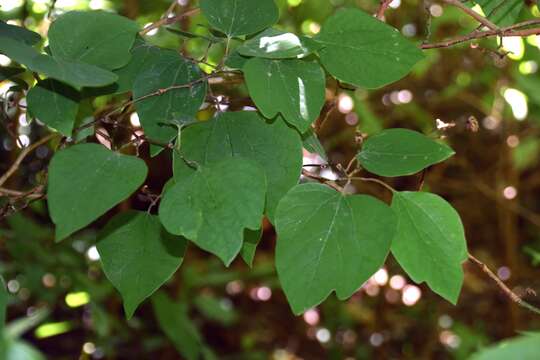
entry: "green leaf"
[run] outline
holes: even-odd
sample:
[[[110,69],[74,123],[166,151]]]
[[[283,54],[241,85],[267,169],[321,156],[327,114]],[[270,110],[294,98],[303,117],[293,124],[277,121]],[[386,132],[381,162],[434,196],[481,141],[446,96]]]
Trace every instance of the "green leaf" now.
[[[389,251],[391,241],[395,234],[396,220],[392,210],[385,204],[371,196],[363,195],[346,196],[324,185],[311,183],[296,186],[283,198],[278,207],[276,218],[277,243],[276,250],[276,266],[281,284],[294,313],[299,314],[319,304],[335,289],[338,299],[345,299],[349,297],[383,265]]]
[[[111,151],[100,145],[88,143],[76,145],[56,153],[50,163],[47,199],[50,215],[56,226],[56,240],[60,241],[73,233],[89,224],[114,206],[128,197],[142,185],[147,175],[147,168],[143,160]]]
[[[259,34],[253,38],[245,42],[242,46],[237,49],[238,53],[245,56],[254,57],[259,57],[273,59],[302,58],[314,53],[322,46],[314,40],[304,36],[298,36],[292,33],[280,31],[276,29],[270,28]]]
[[[108,224],[102,232],[97,247],[106,276],[122,295],[126,315],[128,319],[132,317],[139,304],[149,297],[173,275],[182,263],[186,247],[186,240],[168,234],[161,225],[158,217],[144,212],[132,211],[116,215]]]
[[[266,213],[272,222],[275,210],[279,201],[287,192],[291,188],[299,182],[302,166],[302,149],[300,136],[280,118],[270,121],[265,120],[256,112],[251,111],[222,113],[210,121],[194,124],[182,131],[181,151],[185,159],[196,162],[201,165],[211,164],[232,156],[248,159],[255,161],[265,170],[268,187],[266,203]],[[178,154],[174,153],[174,176],[176,180],[182,179],[192,173],[193,169],[186,164]]]
[[[398,217],[398,225],[396,235],[393,241],[391,250],[393,255],[412,280],[418,283],[426,282],[432,290],[454,304],[457,302],[463,281],[462,263],[467,259],[467,250],[464,230],[458,213],[443,199],[435,194],[420,192],[395,192],[392,203],[392,207]]]
[[[194,298],[193,302],[199,312],[204,315],[207,319],[215,321],[225,326],[230,326],[234,324],[238,319],[238,314],[234,310],[231,305],[211,295],[202,294]]]
[[[199,360],[202,349],[202,340],[199,332],[188,316],[187,307],[183,304],[173,302],[164,292],[159,292],[151,297],[154,311],[158,320],[159,325],[164,332],[174,345],[177,350],[185,359],[192,360]]]
[[[540,335],[535,334],[516,337],[509,340],[502,341],[494,345],[481,350],[471,356],[468,360],[506,360],[510,359],[529,360],[537,360],[540,353]]]
[[[5,326],[6,314],[8,295],[6,285],[2,276],[0,276],[0,339],[3,337],[4,327]]]
[[[236,49],[229,54],[225,61],[225,66],[229,68],[230,69],[239,69],[239,70],[243,68],[245,64],[249,59],[248,57],[243,56],[238,53]]]
[[[477,0],[474,2],[481,6],[484,13],[489,20],[500,27],[504,27],[512,25],[516,23],[523,8],[525,2],[521,0]]]
[[[290,60],[274,60],[259,58],[253,58],[248,60],[243,69],[250,95],[263,115],[268,118],[274,118],[280,113],[288,123],[294,126],[301,132],[305,132],[319,115],[325,101],[325,73],[316,61]]]
[[[251,230],[247,229],[244,233],[244,242],[240,254],[245,263],[251,268],[253,266],[253,262],[255,255],[257,247],[261,239],[263,232],[262,228],[257,230]]]
[[[178,181],[165,194],[159,208],[159,216],[166,229],[173,234],[184,236],[195,243],[201,248],[216,255],[228,266],[240,252],[243,242],[244,229],[258,230],[260,226],[265,203],[266,181],[263,169],[257,163],[242,159],[231,158],[202,167],[189,177]]]
[[[365,169],[373,173],[381,176],[392,177],[403,176],[415,174],[428,167],[446,160],[455,154],[451,148],[444,144],[437,142],[418,132],[405,129],[389,129],[368,138],[364,143],[361,150],[357,156],[359,162]]]
[[[324,148],[313,129],[309,128],[302,136],[303,145],[304,149],[311,153],[318,154],[323,160],[328,161],[328,157],[326,152]]]
[[[172,50],[161,49],[156,53],[152,51],[152,66],[140,73],[133,86],[134,99],[139,99],[145,96],[149,97],[136,102],[136,108],[146,135],[151,139],[166,143],[171,141],[177,134],[178,130],[175,124],[186,124],[192,121],[194,116],[202,105],[206,96],[207,85],[198,66],[180,56],[177,52]],[[147,96],[163,89],[168,90],[161,95]]]
[[[412,43],[401,35],[398,30],[378,20],[371,15],[357,9],[345,9],[338,12],[327,20],[321,31],[315,39],[324,46],[319,52],[321,62],[328,72],[341,81],[365,88],[378,88],[401,79],[408,74],[413,66],[424,57],[422,52]]]
[[[277,22],[279,18],[279,11],[274,0],[201,0],[200,5],[202,12],[212,27],[222,32],[230,37],[253,34],[263,30]]]
[[[54,58],[87,63],[110,70],[119,68],[127,64],[130,59],[130,50],[134,42],[139,29],[136,23],[124,17],[112,13],[101,11],[72,11],[62,15],[52,23],[48,33],[51,51]]]
[[[9,24],[3,21],[0,21],[0,37],[9,38],[19,42],[22,42],[28,45],[34,45],[41,41],[41,36],[34,32],[22,27]]]
[[[6,352],[7,350],[6,360],[45,360],[46,358],[34,347],[25,341],[21,340],[6,340],[7,346]]]
[[[58,131],[65,136],[71,136],[72,132],[79,108],[80,94],[78,91],[71,87],[53,79],[47,79],[37,83],[27,94],[28,110],[32,115],[50,127]]]
[[[30,70],[69,84],[79,89],[85,86],[92,87],[97,87],[110,84],[117,80],[117,76],[109,71],[85,63],[64,61],[50,56],[38,53],[34,48],[23,43],[7,38],[0,36],[0,52],[4,54],[14,61],[27,66]]]

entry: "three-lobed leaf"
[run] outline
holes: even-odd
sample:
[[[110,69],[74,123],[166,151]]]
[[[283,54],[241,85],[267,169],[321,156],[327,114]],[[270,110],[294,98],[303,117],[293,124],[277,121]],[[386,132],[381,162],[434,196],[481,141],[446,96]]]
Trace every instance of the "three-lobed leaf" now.
[[[418,132],[405,129],[389,129],[368,138],[364,143],[361,150],[357,156],[360,163],[365,169],[375,174],[383,176],[392,177],[411,175],[416,173],[430,166],[446,160],[455,154],[453,150],[448,146],[435,141]]]
[[[276,23],[279,17],[279,11],[274,0],[200,0],[200,6],[202,12],[212,27],[231,37],[254,34],[267,28]]]
[[[238,254],[242,248],[245,229],[259,230],[264,209],[266,190],[266,180],[263,169],[255,162],[237,158],[230,158],[223,161],[202,166],[189,177],[177,181],[165,194],[159,208],[159,216],[166,229],[172,234],[181,235],[192,241],[199,247],[216,255],[228,266]]]
[[[299,314],[319,304],[335,289],[338,299],[345,299],[349,297],[382,266],[388,254],[396,226],[396,218],[389,206],[371,196],[363,195],[346,196],[324,185],[311,183],[295,186],[280,202],[276,215],[277,244],[276,249],[276,266],[281,284],[294,313]]]
[[[273,28],[269,28],[246,42],[236,50],[240,55],[252,57],[259,57],[271,59],[303,58],[317,51],[321,46],[321,44],[310,38],[303,36],[298,36],[289,32],[284,32]]]
[[[432,290],[454,304],[457,302],[463,281],[462,263],[467,259],[467,250],[464,229],[458,213],[442,198],[434,194],[421,192],[395,192],[392,203],[392,208],[398,217],[398,223],[396,235],[392,243],[391,251],[398,262],[410,277],[417,283],[421,283],[425,281]]]
[[[140,187],[146,179],[147,167],[143,160],[111,151],[100,145],[88,143],[76,145],[56,153],[50,162],[47,197],[50,216],[56,225],[56,241],[62,240],[78,230],[88,225],[114,206],[124,200]]]
[[[59,59],[86,63],[110,70],[119,68],[127,64],[130,59],[130,50],[140,29],[136,23],[124,17],[104,11],[72,11],[62,15],[52,23],[48,33],[52,56]]]
[[[174,274],[182,263],[186,247],[185,239],[173,236],[165,231],[158,217],[145,212],[129,211],[114,217],[101,232],[97,246],[105,274],[110,281],[121,294],[124,302],[124,307],[127,318],[131,318],[139,304],[151,295]]]
[[[409,73],[412,67],[423,58],[422,52],[412,43],[401,35],[398,30],[378,20],[371,15],[356,9],[345,9],[339,11],[328,19],[315,39],[324,46],[319,51],[321,62],[328,72],[341,81],[365,88],[377,88],[399,80]]]
[[[193,124],[182,131],[181,142],[181,153],[174,152],[174,176],[176,180],[182,179],[192,173],[193,169],[182,158],[203,165],[214,163],[229,157],[245,158],[257,162],[265,171],[267,182],[266,213],[273,222],[275,210],[279,201],[287,192],[291,188],[299,182],[302,166],[302,145],[300,137],[297,132],[292,129],[280,118],[270,121],[263,118],[256,112],[243,111],[222,113],[213,119],[202,123]]]
[[[316,61],[295,60],[276,60],[260,58],[252,58],[246,62],[243,68],[247,85],[250,95],[261,112],[264,116],[271,119],[281,114],[286,121],[295,127],[302,133],[306,131],[319,115],[325,101],[325,75],[323,70]]]

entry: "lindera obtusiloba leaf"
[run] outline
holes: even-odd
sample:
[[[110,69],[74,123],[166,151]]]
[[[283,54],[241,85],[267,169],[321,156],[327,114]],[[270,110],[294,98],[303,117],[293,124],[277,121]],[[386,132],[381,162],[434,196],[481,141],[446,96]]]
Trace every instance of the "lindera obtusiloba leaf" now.
[[[117,69],[127,64],[130,59],[130,50],[140,29],[136,23],[124,17],[104,11],[72,11],[62,15],[53,22],[48,33],[52,57],[69,61],[76,61],[90,64],[110,70]]]
[[[134,98],[139,99],[162,89],[170,89],[162,94],[148,97],[135,103],[141,123],[146,135],[151,139],[166,143],[175,138],[178,133],[177,124],[184,125],[190,123],[203,103],[207,93],[207,84],[200,69],[192,62],[181,57],[176,51],[163,49],[158,52],[152,52],[152,59],[147,59],[153,64],[138,75],[133,85]],[[151,155],[156,155],[155,150]],[[178,87],[173,89],[170,87]]]
[[[369,89],[378,88],[403,78],[419,60],[423,59],[423,53],[412,43],[401,35],[398,30],[378,20],[371,15],[357,9],[345,9],[339,11],[328,19],[315,39],[324,46],[319,51],[321,62],[328,72],[341,81]]]
[[[253,34],[263,30],[271,26],[277,22],[279,18],[279,11],[274,0],[201,0],[200,5],[203,14],[213,28],[218,30],[230,37]]]
[[[182,131],[181,152],[184,158],[202,165],[218,162],[229,157],[236,157],[248,159],[255,161],[264,169],[267,181],[266,212],[271,222],[274,218],[274,213],[279,201],[287,192],[291,188],[299,182],[302,166],[302,144],[299,134],[291,128],[279,117],[272,121],[266,120],[256,112],[243,111],[222,113],[212,120],[191,125]],[[192,173],[193,169],[175,152],[174,157],[174,179],[180,180]]]
[[[286,121],[295,127],[302,133],[306,131],[319,115],[325,101],[325,86],[326,82],[324,71],[316,61],[294,60],[274,60],[259,58],[252,58],[246,62],[243,68],[248,89],[250,94],[258,108],[265,117],[271,119],[281,114]]]
[[[324,185],[309,183],[294,187],[280,202],[276,215],[277,244],[276,249],[276,267],[282,287],[294,313],[299,314],[321,303],[334,289],[338,298],[343,300],[349,297],[382,266],[387,256],[396,227],[396,218],[391,208],[382,202],[370,196],[364,195],[346,196]]]
[[[292,33],[280,31],[276,29],[270,28],[257,35],[253,38],[247,41],[236,50],[240,55],[252,57],[258,57],[272,59],[303,58],[317,51],[322,45],[314,40],[304,36],[298,36]]]
[[[146,178],[147,168],[143,160],[111,151],[100,145],[88,143],[76,145],[56,153],[50,162],[47,197],[50,216],[56,225],[56,241],[60,241],[89,224],[117,204],[127,198],[142,185]]]
[[[425,282],[433,291],[452,303],[456,305],[463,281],[462,263],[467,259],[467,250],[464,230],[458,213],[442,198],[434,194],[421,192],[394,192],[392,206],[398,218],[398,225],[396,234],[391,246],[392,254],[414,282],[419,283]]]
[[[517,337],[515,337],[509,340],[502,341],[493,345],[480,350],[472,355],[468,360],[506,360],[510,359],[529,360],[537,360],[540,353],[540,334],[528,334]]]
[[[158,217],[150,214],[131,210],[117,215],[110,221],[100,234],[97,246],[105,274],[115,287],[122,295],[126,317],[131,318],[139,304],[151,295],[173,275],[182,263],[186,247],[186,240],[167,233],[161,224]]]
[[[203,341],[199,332],[194,323],[189,319],[187,305],[173,302],[164,292],[158,292],[151,298],[154,312],[157,318],[160,327],[174,345],[178,352],[184,357],[189,360],[199,360],[202,351]]]
[[[223,161],[202,166],[189,177],[177,181],[165,194],[159,208],[159,216],[164,226],[170,233],[184,236],[201,248],[216,255],[228,266],[240,252],[243,242],[245,229],[258,230],[260,226],[264,210],[266,190],[266,180],[263,169],[255,162],[237,158],[228,158]]]
[[[78,89],[85,87],[97,87],[110,84],[117,80],[117,76],[111,72],[89,64],[78,62],[73,62],[57,59],[45,54],[41,54],[32,47],[20,42],[0,36],[0,53],[2,53],[14,61],[27,66],[30,70],[47,76],[48,77],[61,81],[73,86]]]
[[[389,129],[368,138],[364,143],[361,150],[357,156],[359,162],[365,169],[375,174],[382,176],[392,177],[412,175],[430,166],[446,160],[456,153],[448,146],[435,141],[422,134],[415,131],[404,129]]]
[[[53,79],[49,79],[38,82],[28,93],[27,96],[28,110],[32,116],[36,117],[45,124],[66,136],[70,137],[75,123],[79,107],[80,93],[70,86]]]
[[[39,34],[22,27],[9,24],[3,21],[0,21],[0,37],[10,38],[16,41],[22,42],[28,45],[35,45],[41,41],[41,37]]]

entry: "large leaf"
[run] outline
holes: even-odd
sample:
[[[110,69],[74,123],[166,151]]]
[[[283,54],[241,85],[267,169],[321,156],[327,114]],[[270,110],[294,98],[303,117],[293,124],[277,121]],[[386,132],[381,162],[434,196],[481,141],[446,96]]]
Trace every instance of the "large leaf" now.
[[[291,60],[275,60],[260,58],[253,58],[246,63],[243,69],[250,95],[259,109],[266,118],[273,118],[282,113],[285,120],[294,126],[301,132],[305,132],[319,115],[325,101],[325,77],[324,72],[317,61]]]
[[[540,334],[528,334],[521,336],[508,340],[502,341],[494,345],[481,350],[472,355],[468,360],[507,360],[511,359],[528,360],[537,360],[540,353]]]
[[[200,5],[202,11],[212,27],[231,37],[256,33],[276,23],[279,17],[279,11],[274,0],[201,0]]]
[[[275,210],[279,201],[287,192],[291,188],[299,182],[302,166],[302,149],[301,140],[297,132],[287,126],[280,117],[272,121],[267,121],[255,112],[230,112],[221,114],[216,118],[206,122],[191,125],[182,132],[181,151],[184,158],[202,165],[218,162],[225,158],[233,156],[254,160],[265,170],[268,187],[266,203],[266,212],[272,222]],[[192,168],[188,166],[178,153],[175,153],[174,164],[174,177],[178,180],[184,178],[193,172]]]
[[[347,299],[374,273],[383,265],[390,248],[390,243],[395,234],[396,220],[392,210],[385,204],[371,196],[363,195],[346,196],[328,187],[318,184],[305,184],[294,187],[280,202],[276,216],[276,228],[278,237],[276,251],[276,266],[281,284],[294,313],[299,314],[320,303],[335,289],[338,299]]]
[[[72,62],[54,58],[48,55],[40,54],[32,47],[12,39],[0,36],[0,52],[4,54],[14,61],[25,65],[31,70],[49,77],[69,84],[79,89],[85,86],[92,87],[97,87],[110,84],[117,80],[117,76],[108,71],[89,64],[78,62]]]
[[[187,178],[177,181],[165,194],[159,208],[159,216],[166,229],[173,234],[184,236],[203,249],[216,255],[228,266],[240,251],[243,243],[244,229],[258,230],[260,226],[265,203],[266,183],[264,172],[255,162],[236,158],[230,158],[223,161],[204,166]]]
[[[152,294],[173,275],[182,263],[186,245],[186,240],[168,234],[162,226],[158,217],[145,212],[129,211],[115,216],[108,224],[102,232],[97,247],[106,276],[122,295],[127,318],[131,318],[139,304]]]
[[[164,292],[158,292],[152,298],[153,309],[162,330],[172,342],[177,350],[185,359],[192,360],[196,360],[200,358],[202,343],[201,335],[195,326],[188,317],[187,306],[183,304],[173,302]]]
[[[101,11],[73,11],[61,15],[51,26],[48,33],[51,51],[53,56],[60,59],[87,63],[111,70],[119,68],[127,64],[130,59],[130,50],[134,42],[139,29],[136,23],[124,17],[112,13]]]
[[[454,304],[457,302],[463,280],[462,264],[467,258],[467,250],[464,230],[458,213],[443,199],[435,194],[420,192],[395,192],[391,205],[398,217],[398,225],[397,232],[392,244],[392,253],[399,263],[410,277],[417,283],[426,282],[432,290]]]
[[[449,158],[455,154],[453,150],[448,146],[435,141],[420,133],[405,129],[389,129],[368,138],[364,143],[361,150],[357,156],[360,163],[365,169],[375,174],[383,176],[392,177],[410,175],[414,174],[432,165],[443,161]]]
[[[49,79],[38,82],[27,94],[28,111],[35,117],[52,128],[69,137],[72,133],[79,107],[80,95],[77,90],[56,80]]]
[[[348,9],[339,11],[327,20],[321,31],[315,39],[324,46],[319,52],[321,62],[332,75],[341,81],[366,88],[377,88],[401,79],[409,73],[414,64],[423,58],[423,54],[416,46],[401,35],[398,30],[378,20],[371,15],[357,9]]]
[[[319,49],[321,44],[310,38],[303,36],[298,36],[292,33],[284,32],[276,29],[270,28],[259,34],[246,42],[235,51],[244,56],[268,58],[273,59],[300,58],[306,57]]]
[[[136,102],[136,107],[145,133],[149,138],[163,142],[170,142],[178,132],[174,124],[186,124],[192,121],[194,116],[199,109],[205,99],[207,86],[198,67],[192,62],[188,61],[172,50],[161,49],[159,52],[151,51],[153,59],[149,60],[153,65],[140,73],[133,86],[133,93],[136,100],[148,96],[142,100]],[[165,91],[160,95],[147,96],[161,90]]]
[[[515,24],[525,4],[525,2],[521,0],[475,0],[475,3],[480,5],[484,13],[490,21],[499,26],[503,27]]]
[[[56,240],[60,241],[76,231],[89,224],[115,205],[124,200],[142,185],[147,175],[147,168],[143,160],[111,151],[100,145],[90,143],[77,145],[56,153],[50,163],[47,199],[50,215],[56,226]]]
[[[4,21],[0,21],[0,37],[10,38],[17,41],[22,42],[28,45],[33,45],[41,41],[41,36],[38,34],[25,28],[5,23]]]

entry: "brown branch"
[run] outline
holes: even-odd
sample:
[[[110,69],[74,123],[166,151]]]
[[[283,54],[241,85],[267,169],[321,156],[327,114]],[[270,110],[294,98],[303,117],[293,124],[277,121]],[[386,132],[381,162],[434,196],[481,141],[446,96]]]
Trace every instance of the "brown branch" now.
[[[496,283],[496,284],[503,292],[507,297],[518,305],[528,310],[537,314],[540,314],[540,309],[527,302],[514,292],[492,271],[485,264],[469,253],[468,256],[469,261],[477,266],[483,272]]]
[[[13,197],[19,199],[21,198],[36,199],[43,197],[44,194],[40,192],[42,188],[43,187],[39,186],[37,188],[26,192],[15,190],[8,189],[4,188],[0,188],[0,194],[6,196]]]
[[[45,137],[25,148],[18,156],[15,161],[9,169],[0,178],[0,187],[17,171],[21,164],[24,159],[33,151],[40,146],[48,142],[58,135],[54,133]]]
[[[384,21],[385,13],[392,1],[393,0],[380,0],[380,5],[378,9],[376,14],[376,18],[382,21]]]
[[[349,177],[351,178],[347,178],[339,179],[344,181],[349,180],[356,180],[365,182],[369,182],[376,183],[382,186],[388,190],[392,193],[396,192],[396,190],[391,186],[385,182],[381,180],[375,178],[357,177]]]
[[[170,12],[167,13],[164,17],[148,26],[139,32],[140,36],[145,35],[149,32],[162,26],[169,25],[179,21],[187,17],[192,16],[199,13],[200,9],[198,8],[188,10],[181,14],[171,17],[168,16]]]
[[[453,6],[458,8],[465,13],[476,20],[481,24],[492,30],[498,30],[498,26],[496,25],[486,18],[482,16],[470,8],[465,5],[459,0],[444,0],[445,3]]]
[[[343,188],[335,183],[335,182],[331,180],[312,173],[304,169],[302,169],[302,175],[306,177],[311,179],[316,180],[321,183],[325,184],[340,192],[343,192]]]

